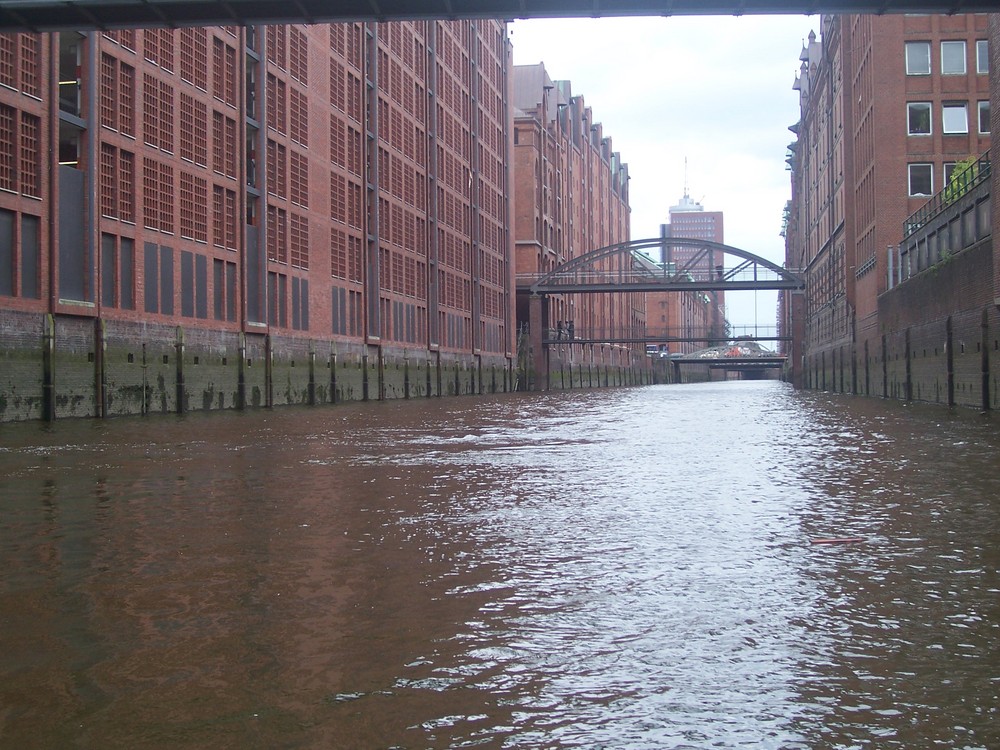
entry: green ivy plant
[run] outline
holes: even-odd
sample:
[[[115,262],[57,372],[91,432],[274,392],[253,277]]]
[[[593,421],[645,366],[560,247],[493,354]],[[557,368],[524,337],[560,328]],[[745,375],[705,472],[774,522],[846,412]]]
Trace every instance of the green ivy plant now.
[[[949,205],[957,200],[969,190],[971,185],[978,175],[979,171],[979,160],[977,156],[970,156],[956,164],[948,183],[942,192],[942,205]]]

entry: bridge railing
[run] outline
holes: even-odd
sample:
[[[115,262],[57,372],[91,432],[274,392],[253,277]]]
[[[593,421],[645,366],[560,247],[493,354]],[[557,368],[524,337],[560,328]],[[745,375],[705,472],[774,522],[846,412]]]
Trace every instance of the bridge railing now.
[[[690,286],[692,291],[697,291],[701,284],[717,285],[761,282],[774,283],[784,281],[781,275],[765,267],[753,265],[748,267],[744,265],[732,267],[717,266],[714,270],[702,269],[689,270],[682,273],[639,269],[608,270],[604,269],[579,269],[555,274],[516,274],[516,283],[519,288],[531,288],[544,278],[546,291],[557,292],[560,286],[643,284],[662,282],[673,285]]]
[[[597,343],[625,343],[644,344],[654,349],[674,343],[688,343],[705,345],[726,343],[738,344],[747,340],[778,341],[786,338],[779,335],[776,326],[732,326],[728,334],[710,326],[623,326],[599,328],[590,328],[578,325],[573,321],[556,321],[543,331],[543,344]]]

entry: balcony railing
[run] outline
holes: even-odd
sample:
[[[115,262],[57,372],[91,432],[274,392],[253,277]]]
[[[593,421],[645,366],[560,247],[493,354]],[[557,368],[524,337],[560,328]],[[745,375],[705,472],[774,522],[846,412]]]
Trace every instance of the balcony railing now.
[[[988,150],[976,162],[958,170],[954,173],[946,186],[929,200],[925,205],[905,220],[903,230],[903,236],[904,240],[925,226],[946,208],[975,187],[989,178],[991,170]]]

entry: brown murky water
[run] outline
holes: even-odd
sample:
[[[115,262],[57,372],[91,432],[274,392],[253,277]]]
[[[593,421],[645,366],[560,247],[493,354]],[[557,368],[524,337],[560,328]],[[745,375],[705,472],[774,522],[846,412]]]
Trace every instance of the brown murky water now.
[[[0,427],[0,748],[908,748],[1000,748],[1000,433],[995,420],[974,414],[796,392],[766,381],[573,393],[347,405],[332,408]],[[862,539],[851,544],[813,544],[830,537]]]

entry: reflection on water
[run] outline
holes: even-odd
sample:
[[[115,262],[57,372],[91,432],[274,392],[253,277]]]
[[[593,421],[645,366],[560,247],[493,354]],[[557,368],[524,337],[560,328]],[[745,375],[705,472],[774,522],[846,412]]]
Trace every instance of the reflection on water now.
[[[1000,609],[997,433],[992,421],[979,415],[793,392],[779,383],[757,382],[482,398],[341,405],[336,408],[0,427],[0,748],[85,748],[994,748],[1000,746]],[[860,543],[812,544],[816,538],[848,538]]]

